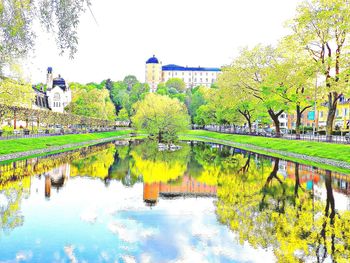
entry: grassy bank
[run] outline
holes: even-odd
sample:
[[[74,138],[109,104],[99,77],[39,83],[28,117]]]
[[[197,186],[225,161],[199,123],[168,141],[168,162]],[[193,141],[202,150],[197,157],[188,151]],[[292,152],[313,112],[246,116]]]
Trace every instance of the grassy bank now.
[[[24,152],[28,151],[41,149],[53,146],[60,146],[70,144],[95,140],[117,136],[129,134],[132,130],[119,130],[121,131],[106,132],[86,134],[80,134],[66,135],[45,137],[35,138],[26,138],[0,141],[0,155],[13,153],[20,152]]]
[[[350,145],[342,145],[318,142],[314,142],[290,140],[271,138],[241,135],[223,134],[214,132],[199,130],[191,130],[181,135],[181,139],[185,140],[196,139],[196,138],[203,141],[211,141],[209,140],[201,139],[197,136],[203,136],[215,139],[228,141],[236,143],[247,144],[267,148],[265,149],[270,149],[306,155],[314,157],[324,158],[347,162],[350,163]],[[350,172],[349,170],[345,169],[298,159],[268,152],[252,150],[255,152],[298,162],[309,165],[315,165],[321,168],[336,170],[340,172]],[[248,151],[250,147],[239,147]]]

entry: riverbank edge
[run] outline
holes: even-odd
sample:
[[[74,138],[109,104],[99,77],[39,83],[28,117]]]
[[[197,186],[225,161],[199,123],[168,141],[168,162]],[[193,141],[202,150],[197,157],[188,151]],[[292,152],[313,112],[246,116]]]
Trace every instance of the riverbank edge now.
[[[89,140],[77,143],[65,144],[66,145],[53,146],[45,148],[38,149],[21,152],[17,152],[13,153],[0,155],[0,163],[3,163],[7,161],[13,161],[25,158],[35,157],[36,156],[47,155],[56,153],[64,151],[67,151],[84,147],[113,141],[123,139],[129,139],[131,138],[130,134],[123,134],[125,135],[121,135],[109,137],[93,140]]]
[[[343,161],[339,161],[327,158],[312,156],[284,151],[258,146],[252,144],[240,143],[227,140],[219,139],[213,137],[182,133],[179,137],[180,140],[185,141],[195,140],[198,141],[211,142],[234,147],[253,152],[274,157],[280,158],[300,163],[307,165],[316,166],[325,169],[327,169],[343,173],[350,173],[350,163]]]

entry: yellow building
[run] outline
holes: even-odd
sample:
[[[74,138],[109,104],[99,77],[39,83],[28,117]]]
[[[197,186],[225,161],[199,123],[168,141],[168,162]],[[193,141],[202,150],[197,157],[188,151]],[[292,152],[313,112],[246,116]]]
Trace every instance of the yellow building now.
[[[159,62],[157,58],[153,55],[154,56],[150,58],[146,61],[145,78],[145,82],[149,84],[151,93],[152,92],[155,92],[157,89],[158,84],[162,82],[162,66],[161,62]]]
[[[334,130],[336,130],[349,131],[350,121],[350,101],[344,100],[342,100],[338,103],[336,112],[333,126]],[[318,110],[318,130],[325,130],[327,118],[328,110],[327,106],[320,106]]]
[[[210,87],[217,79],[221,72],[221,68],[203,67],[185,67],[173,64],[166,65],[162,66],[162,63],[154,56],[146,60],[146,75],[145,82],[149,84],[151,92],[155,92],[159,83],[167,81],[172,78],[178,78],[183,80],[185,84],[187,89],[192,88],[198,86],[203,86]]]

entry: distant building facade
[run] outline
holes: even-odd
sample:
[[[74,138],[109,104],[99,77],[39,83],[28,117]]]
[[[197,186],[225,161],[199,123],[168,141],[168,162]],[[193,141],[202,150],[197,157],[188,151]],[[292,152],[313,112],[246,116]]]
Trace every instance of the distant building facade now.
[[[198,86],[205,86],[210,87],[214,83],[215,83],[218,77],[221,72],[221,68],[195,67],[185,67],[173,64],[170,64],[162,66],[162,63],[154,56],[146,60],[146,66],[145,75],[146,73],[145,81],[149,84],[151,92],[155,92],[159,84],[168,80],[172,78],[178,78],[182,79],[185,83],[187,88],[192,88]]]
[[[65,108],[72,100],[72,93],[68,85],[64,79],[59,75],[55,78],[53,78],[53,72],[52,67],[48,67],[47,72],[47,88],[45,92],[42,87],[41,90],[34,89],[36,96],[33,107],[35,109],[46,109],[51,110],[54,112],[58,112],[63,113]]]

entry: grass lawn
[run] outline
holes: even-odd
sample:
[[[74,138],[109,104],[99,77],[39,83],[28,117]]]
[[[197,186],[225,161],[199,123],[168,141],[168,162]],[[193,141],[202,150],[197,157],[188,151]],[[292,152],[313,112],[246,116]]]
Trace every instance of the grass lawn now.
[[[333,144],[329,143],[319,142],[315,142],[292,140],[281,139],[242,135],[224,134],[215,132],[200,130],[191,130],[182,134],[186,137],[190,138],[193,136],[204,136],[216,139],[225,140],[240,143],[253,145],[271,149],[290,152],[323,158],[333,159],[335,160],[349,162],[350,164],[350,145]]]
[[[45,148],[53,146],[58,146],[75,143],[83,142],[105,138],[123,135],[129,134],[133,130],[121,130],[117,131],[96,133],[67,135],[44,137],[34,138],[27,138],[7,140],[0,141],[0,155],[33,150]]]

